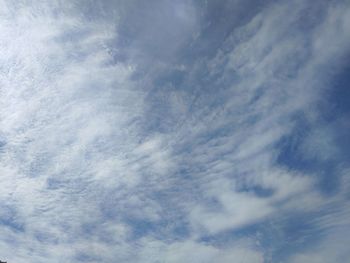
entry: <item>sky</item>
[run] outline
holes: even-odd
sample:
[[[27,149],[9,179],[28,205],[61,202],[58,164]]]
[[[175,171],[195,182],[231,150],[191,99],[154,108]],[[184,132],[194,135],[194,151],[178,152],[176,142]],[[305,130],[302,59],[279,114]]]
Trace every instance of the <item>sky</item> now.
[[[345,0],[175,0],[69,0],[0,0],[0,259],[9,263],[67,262],[136,263],[312,263],[347,262],[350,257],[348,246],[350,240],[350,2]]]

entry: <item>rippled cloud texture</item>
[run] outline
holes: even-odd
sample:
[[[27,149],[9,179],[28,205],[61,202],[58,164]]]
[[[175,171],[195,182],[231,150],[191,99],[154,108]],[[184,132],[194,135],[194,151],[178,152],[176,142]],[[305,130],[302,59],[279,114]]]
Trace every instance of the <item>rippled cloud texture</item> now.
[[[13,263],[94,262],[196,263],[321,262],[346,262],[350,257],[348,246],[350,242],[350,92],[350,3],[344,0],[324,1],[284,0],[278,1],[241,0],[223,1],[169,0],[131,1],[20,1],[0,0],[0,259]]]

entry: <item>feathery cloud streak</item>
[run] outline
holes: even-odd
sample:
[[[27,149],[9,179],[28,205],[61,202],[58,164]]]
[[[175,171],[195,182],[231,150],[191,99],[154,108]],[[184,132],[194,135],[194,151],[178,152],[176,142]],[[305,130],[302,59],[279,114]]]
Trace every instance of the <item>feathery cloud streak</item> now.
[[[182,0],[178,1],[102,1],[97,4],[81,1],[65,2],[2,1],[3,10],[0,14],[0,60],[0,173],[2,190],[0,196],[0,252],[10,262],[233,262],[321,262],[342,262],[348,255],[345,247],[329,244],[333,240],[346,240],[349,231],[348,180],[349,162],[343,157],[348,154],[339,141],[344,139],[336,127],[344,127],[349,115],[337,113],[332,122],[325,120],[322,111],[327,99],[334,89],[334,75],[344,69],[350,45],[350,6],[344,1],[322,1],[317,5],[303,1],[282,1],[262,4],[258,1],[211,1],[204,3]]]

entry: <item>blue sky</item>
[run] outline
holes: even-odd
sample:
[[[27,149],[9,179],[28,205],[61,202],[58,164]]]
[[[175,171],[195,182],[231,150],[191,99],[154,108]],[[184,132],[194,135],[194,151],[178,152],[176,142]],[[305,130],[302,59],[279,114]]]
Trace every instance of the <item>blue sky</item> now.
[[[350,239],[350,88],[350,3],[344,0],[302,1],[221,0],[217,1],[181,0],[23,1],[0,0],[0,259],[18,263],[57,262],[224,263],[301,263],[346,262],[350,257],[348,246]]]

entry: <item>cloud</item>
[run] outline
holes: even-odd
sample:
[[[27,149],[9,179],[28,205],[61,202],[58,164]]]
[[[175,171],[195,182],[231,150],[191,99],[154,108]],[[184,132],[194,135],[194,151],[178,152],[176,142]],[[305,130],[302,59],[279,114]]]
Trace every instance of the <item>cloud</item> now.
[[[296,154],[301,162],[337,163],[341,150],[337,144],[337,135],[332,123],[328,126],[320,121],[319,102],[331,87],[332,70],[342,69],[349,46],[349,6],[344,2],[320,2],[317,6],[301,1],[267,2],[259,5],[254,1],[215,2],[176,1],[102,1],[95,5],[84,1],[39,3],[2,1],[3,10],[0,14],[0,187],[0,249],[8,262],[172,262],[232,262],[297,261],[318,260],[321,251],[340,259],[346,254],[343,247],[329,244],[335,240],[346,240],[339,229],[348,232],[347,185],[347,162],[333,168],[342,186],[330,197],[320,190],[321,175],[314,171],[293,166],[290,160],[280,161],[283,152],[282,141],[291,144],[303,119],[306,129]],[[304,251],[289,241],[289,250],[282,246],[283,237],[290,235],[291,220],[297,213],[305,215],[295,221],[312,224],[311,231],[328,232],[319,243],[311,237]],[[282,236],[262,231],[271,221]]]
[[[192,241],[180,242],[174,242],[173,244],[165,246],[166,245],[153,241],[149,241],[149,247],[153,248],[151,251],[147,250],[143,259],[143,262],[152,262],[163,261],[171,263],[186,261],[196,262],[209,262],[216,261],[224,263],[234,260],[237,262],[263,262],[263,257],[261,252],[253,248],[246,239],[236,243],[235,249],[220,249],[203,244],[200,244]],[[150,252],[156,250],[156,253]]]

